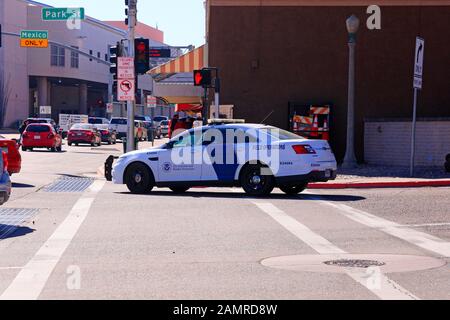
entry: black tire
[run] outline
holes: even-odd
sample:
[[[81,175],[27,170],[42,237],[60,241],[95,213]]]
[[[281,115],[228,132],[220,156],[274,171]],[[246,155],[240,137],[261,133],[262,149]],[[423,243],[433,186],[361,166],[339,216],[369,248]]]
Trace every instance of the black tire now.
[[[79,143],[75,143],[75,146],[79,146]]]
[[[22,151],[25,152],[29,149],[23,146],[22,147]]]
[[[186,192],[191,188],[187,187],[170,187],[172,188],[168,188],[172,191],[177,194],[181,194]]]
[[[72,146],[72,143],[68,143],[68,146]]]
[[[125,182],[130,192],[134,194],[144,194],[148,193],[153,189],[154,185],[154,179],[149,169],[145,164],[137,162],[138,163],[132,163],[127,169],[125,175]]]
[[[445,166],[446,172],[450,173],[450,161],[449,161],[445,163]]]
[[[241,186],[248,195],[253,196],[262,196],[269,195],[273,190],[275,186],[275,181],[273,175],[264,175],[261,169],[267,169],[267,167],[257,164],[259,165],[247,165],[243,168],[239,179]]]
[[[446,162],[450,163],[450,155],[449,153],[446,157]]]
[[[279,187],[281,191],[282,191],[288,195],[296,195],[302,192],[307,188],[308,184],[306,181],[305,183],[304,183],[297,185],[291,185],[281,186]]]

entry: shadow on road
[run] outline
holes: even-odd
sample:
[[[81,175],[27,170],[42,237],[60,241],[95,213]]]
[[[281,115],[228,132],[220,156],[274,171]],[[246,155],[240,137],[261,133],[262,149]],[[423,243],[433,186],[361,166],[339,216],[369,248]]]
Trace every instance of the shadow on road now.
[[[21,237],[34,232],[37,230],[33,229],[29,228],[30,227],[15,226],[0,224],[0,240],[2,240],[12,238]]]
[[[215,198],[238,199],[253,199],[258,200],[262,199],[295,201],[304,200],[317,200],[337,202],[345,202],[366,200],[366,198],[361,196],[344,195],[309,194],[301,194],[293,196],[282,194],[273,194],[263,197],[254,197],[248,196],[244,193],[236,192],[214,192],[202,191],[194,192],[190,191],[181,194],[163,190],[155,190],[148,194],[140,195],[135,195],[128,192],[116,192],[116,194],[121,194],[139,197],[145,196],[152,197],[158,197],[162,196],[173,197],[200,198]]]
[[[33,188],[36,186],[28,184],[18,183],[13,182],[12,185],[13,188]]]

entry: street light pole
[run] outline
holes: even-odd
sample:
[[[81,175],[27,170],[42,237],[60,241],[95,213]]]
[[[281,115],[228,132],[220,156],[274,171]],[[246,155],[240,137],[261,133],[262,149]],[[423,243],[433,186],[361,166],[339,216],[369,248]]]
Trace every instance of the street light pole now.
[[[354,112],[355,106],[355,58],[356,36],[359,26],[359,19],[353,15],[347,19],[346,23],[349,36],[348,47],[349,45],[349,69],[348,92],[348,102],[347,125],[347,136],[346,151],[343,162],[341,168],[354,168],[357,166],[357,162],[354,150],[354,146],[355,116]]]
[[[134,47],[135,39],[135,27],[137,23],[137,0],[129,0],[128,21],[129,28],[128,31],[128,38],[129,42],[128,49],[128,57],[135,57]],[[127,136],[126,151],[130,152],[135,150],[135,139],[134,120],[135,100],[131,101],[127,101]],[[136,92],[136,88],[132,89]]]

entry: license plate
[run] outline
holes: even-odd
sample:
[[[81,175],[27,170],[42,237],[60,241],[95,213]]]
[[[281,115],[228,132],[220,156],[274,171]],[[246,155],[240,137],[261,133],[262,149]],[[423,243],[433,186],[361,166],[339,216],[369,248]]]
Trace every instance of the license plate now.
[[[326,170],[325,172],[325,176],[326,178],[330,178],[332,174],[331,170]]]
[[[1,147],[1,150],[6,153],[8,153],[8,147]]]
[[[77,136],[82,136],[82,133],[77,133]]]
[[[40,140],[42,138],[39,136],[34,136],[35,141],[36,140]]]

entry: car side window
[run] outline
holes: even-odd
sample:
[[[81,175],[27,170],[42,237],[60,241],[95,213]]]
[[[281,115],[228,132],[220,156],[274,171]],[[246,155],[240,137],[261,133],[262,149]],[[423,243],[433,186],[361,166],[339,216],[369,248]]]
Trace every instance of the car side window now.
[[[173,144],[173,148],[180,148],[190,146],[192,142],[192,137],[194,136],[189,133],[181,136],[177,138],[175,142]]]

